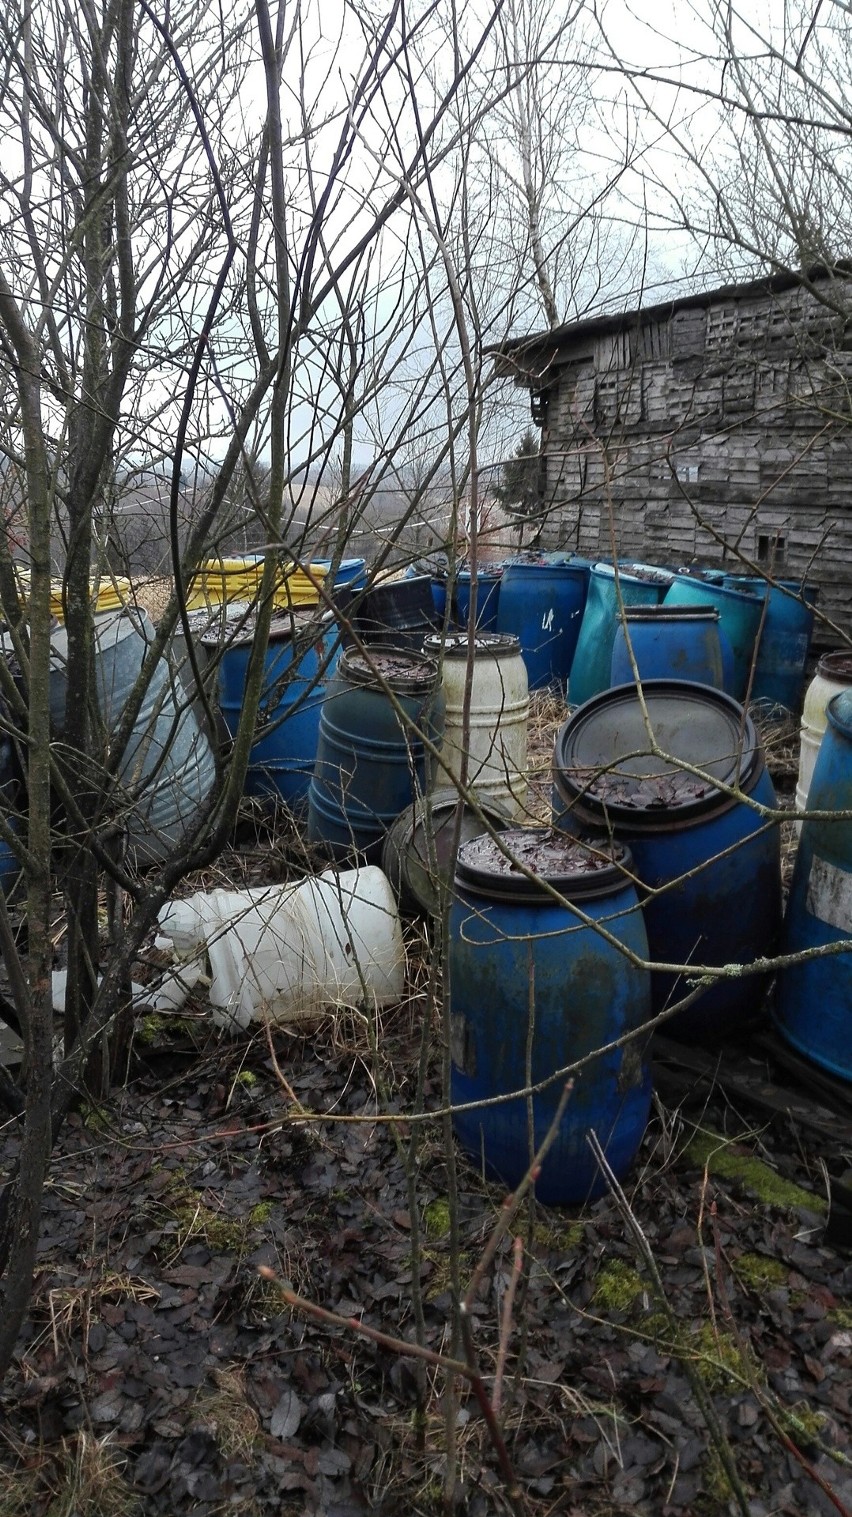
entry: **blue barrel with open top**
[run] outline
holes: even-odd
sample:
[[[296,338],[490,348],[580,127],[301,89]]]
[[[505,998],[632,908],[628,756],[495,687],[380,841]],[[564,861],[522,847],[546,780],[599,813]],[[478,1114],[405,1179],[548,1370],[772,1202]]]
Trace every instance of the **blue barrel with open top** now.
[[[531,1161],[526,1096],[464,1112],[458,1107],[525,1089],[529,1047],[531,1082],[553,1081],[533,1096],[533,1149],[540,1145],[556,1112],[565,1081],[554,1074],[635,1030],[638,1036],[619,1049],[600,1053],[579,1071],[556,1137],[536,1183],[536,1195],[545,1203],[573,1205],[600,1194],[605,1187],[586,1139],[593,1129],[616,1175],[624,1175],[635,1157],[647,1121],[651,1091],[642,1030],[650,1008],[648,971],[635,962],[647,959],[647,939],[626,848],[584,844],[548,829],[513,829],[501,834],[499,844],[487,835],[468,842],[458,851],[448,953],[453,1120],[457,1140],[476,1163],[511,1190],[524,1178]],[[512,864],[515,858],[536,877],[529,878]]]
[[[722,689],[723,671],[722,647],[719,632],[719,613],[715,607],[668,606],[664,604],[629,606],[617,625],[611,663],[611,682],[613,686],[631,682],[634,678],[630,655],[631,648],[641,680],[664,678],[684,679]]]
[[[655,1015],[692,992],[689,966],[746,966],[775,952],[781,925],[780,829],[778,818],[763,814],[777,803],[755,727],[740,705],[722,692],[684,681],[645,681],[641,691],[655,741],[652,745],[635,685],[621,686],[601,694],[575,712],[558,732],[554,755],[554,819],[568,831],[612,836],[628,845],[634,858],[652,958],[657,964],[683,966],[683,970],[658,969],[651,978]],[[715,1040],[762,1016],[768,973],[722,974],[667,1025],[676,1036]]]

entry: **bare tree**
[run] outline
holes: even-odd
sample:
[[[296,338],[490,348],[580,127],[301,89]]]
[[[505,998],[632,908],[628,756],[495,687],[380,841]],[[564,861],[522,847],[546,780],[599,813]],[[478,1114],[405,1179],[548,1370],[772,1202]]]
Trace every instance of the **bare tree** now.
[[[342,458],[339,483],[322,510],[338,554],[353,531],[353,442],[359,416],[383,443],[354,503],[356,518],[391,468],[396,440],[415,424],[441,371],[440,333],[418,361],[405,401],[388,411],[382,389],[442,295],[427,282],[447,275],[416,236],[417,195],[459,146],[458,127],[450,108],[485,47],[496,18],[488,13],[434,77],[417,60],[431,45],[431,7],[413,16],[394,4],[378,20],[346,9],[329,55],[309,9],[245,5],[230,12],[228,23],[189,0],[162,17],[154,6],[115,0],[79,11],[60,0],[5,11],[0,36],[2,135],[14,146],[0,179],[0,365],[7,402],[0,435],[8,479],[25,480],[27,589],[21,601],[8,533],[0,553],[0,595],[21,677],[0,661],[15,736],[27,754],[28,808],[20,831],[6,818],[2,833],[22,860],[29,936],[24,954],[0,908],[5,966],[26,1049],[22,1157],[3,1194],[0,1258],[7,1280],[0,1326],[0,1368],[8,1364],[29,1291],[42,1191],[53,1140],[121,1006],[130,965],[162,902],[185,873],[213,857],[229,834],[241,793],[261,687],[278,559],[302,556],[307,528],[297,482]],[[241,720],[208,802],[144,875],[123,855],[122,836],[146,802],[121,766],[177,621],[188,635],[184,591],[200,559],[226,540],[237,508],[257,520],[267,552]],[[169,544],[175,590],[155,632],[145,624],[142,664],[121,711],[106,716],[100,705],[92,576],[100,574],[112,524],[134,478],[165,463],[169,469]],[[57,889],[69,924],[64,1059],[53,1073],[50,923]],[[67,644],[64,711],[56,711],[51,630],[51,535],[62,542],[61,596]],[[126,902],[107,945],[99,935],[98,900],[104,882]],[[451,392],[449,430],[457,435],[472,402],[468,384]]]

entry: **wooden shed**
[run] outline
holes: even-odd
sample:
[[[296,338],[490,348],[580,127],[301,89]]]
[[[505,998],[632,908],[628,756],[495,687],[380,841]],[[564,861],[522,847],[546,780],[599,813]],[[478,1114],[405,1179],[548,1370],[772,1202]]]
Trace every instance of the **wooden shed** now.
[[[541,430],[542,545],[573,549],[591,558],[613,555],[672,565],[729,563],[734,571],[767,570],[782,578],[804,577],[821,585],[823,610],[847,633],[852,627],[852,269],[812,270],[807,277],[771,276],[626,312],[583,319],[548,331],[507,340],[497,351],[498,372],[530,390],[533,419]],[[832,628],[822,626],[821,641],[832,641]]]

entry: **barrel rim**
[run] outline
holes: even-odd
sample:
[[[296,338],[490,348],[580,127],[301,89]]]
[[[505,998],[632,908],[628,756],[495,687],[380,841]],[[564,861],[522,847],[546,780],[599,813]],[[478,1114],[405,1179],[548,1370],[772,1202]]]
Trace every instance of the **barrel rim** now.
[[[511,827],[501,833],[501,840],[511,849],[513,838],[531,842],[535,838],[557,841],[566,851],[586,849],[586,854],[608,852],[612,860],[591,872],[579,869],[553,872],[530,879],[522,874],[510,877],[476,864],[464,856],[483,842],[495,843],[488,833],[472,839],[460,847],[456,862],[454,882],[457,887],[499,900],[547,903],[554,904],[548,886],[571,901],[608,897],[629,888],[635,888],[633,861],[629,848],[622,842],[570,836],[553,827]]]
[[[719,622],[720,613],[717,607],[711,605],[703,606],[673,605],[667,606],[665,602],[657,604],[646,604],[634,606],[625,606],[623,614],[626,619],[632,621],[647,621],[652,622],[673,618],[679,621],[697,620]]]
[[[826,705],[826,717],[832,728],[845,738],[852,738],[852,692],[844,688],[832,696]],[[841,710],[841,703],[850,707],[848,714]]]
[[[852,684],[852,651],[835,650],[821,656],[817,664],[816,674],[824,678],[831,679],[843,684]],[[848,665],[848,670],[843,667]]]
[[[256,610],[250,611],[247,618],[246,609],[238,610],[240,606],[245,607],[251,603],[231,602],[224,617],[218,613],[227,609],[223,606],[213,609],[209,621],[217,623],[219,630],[202,633],[198,639],[203,647],[217,650],[250,647],[254,642],[256,627]],[[318,613],[318,606],[294,607],[290,610],[281,610],[273,613],[267,642],[270,646],[290,640],[315,624],[318,638],[326,633],[334,620],[334,613],[326,608]],[[229,632],[230,622],[236,624],[233,631]]]
[[[692,796],[679,804],[630,806],[597,795],[571,778],[579,766],[564,763],[569,738],[577,736],[602,707],[613,706],[619,701],[639,701],[635,683],[631,682],[598,693],[576,709],[560,727],[555,741],[552,771],[553,785],[560,798],[580,815],[584,811],[601,824],[610,819],[629,830],[645,833],[678,830],[685,825],[722,814],[738,802],[710,781],[700,796]],[[746,796],[756,787],[765,769],[763,750],[753,720],[739,703],[725,692],[696,682],[670,679],[641,681],[645,705],[657,694],[681,697],[685,700],[703,696],[709,704],[725,708],[743,732],[741,756],[732,758],[733,775],[717,776],[726,785],[737,784],[740,792]]]
[[[668,571],[656,566],[632,561],[628,564],[623,565],[619,563],[617,567],[619,580],[623,579],[630,583],[659,587],[664,585],[668,592],[676,577]],[[616,566],[602,561],[596,561],[591,566],[590,572],[603,578],[616,579]],[[635,569],[642,573],[634,573]]]
[[[739,601],[749,604],[757,603],[758,607],[763,603],[755,596],[747,592],[734,590],[721,583],[716,583],[707,580],[699,581],[694,577],[678,573],[672,578],[672,585],[680,583],[690,588],[695,589],[707,587],[713,595],[729,596]]]
[[[467,631],[449,633],[444,637],[439,633],[427,634],[423,641],[423,651],[431,657],[443,654],[444,658],[459,659],[466,658],[470,650],[471,642]],[[502,657],[520,654],[520,640],[515,634],[484,632],[477,631],[472,640],[473,652],[475,657],[480,655]]]
[[[438,682],[438,666],[428,655],[389,644],[376,642],[370,644],[363,652],[358,648],[345,648],[338,665],[338,675],[357,687],[382,691],[386,688],[397,694],[427,694]],[[371,663],[380,660],[389,660],[400,667],[396,673],[393,669],[387,672],[369,667],[367,660]]]

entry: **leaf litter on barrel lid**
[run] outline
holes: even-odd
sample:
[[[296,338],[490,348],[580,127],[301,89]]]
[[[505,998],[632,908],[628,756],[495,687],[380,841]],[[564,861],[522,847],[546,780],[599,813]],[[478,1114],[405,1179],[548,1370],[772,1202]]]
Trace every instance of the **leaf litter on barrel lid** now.
[[[670,810],[702,799],[715,788],[705,780],[685,771],[674,770],[642,775],[611,769],[576,768],[571,771],[571,778],[575,786],[583,793],[605,803],[640,810]]]
[[[511,829],[501,834],[501,842],[506,852],[495,839],[487,835],[480,836],[463,845],[459,855],[466,865],[499,875],[520,874],[523,868],[543,878],[609,869],[623,858],[623,850],[617,844],[587,843],[555,829]]]

